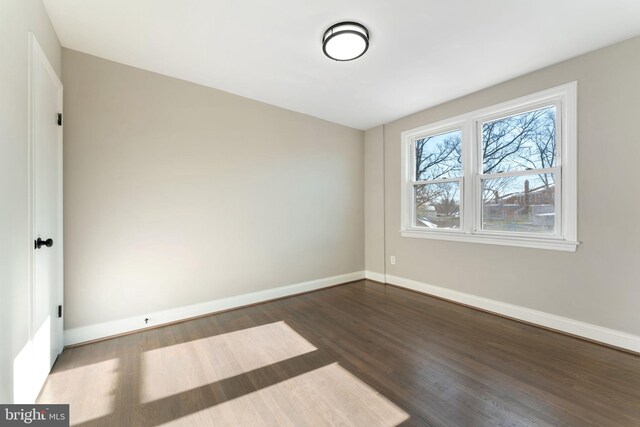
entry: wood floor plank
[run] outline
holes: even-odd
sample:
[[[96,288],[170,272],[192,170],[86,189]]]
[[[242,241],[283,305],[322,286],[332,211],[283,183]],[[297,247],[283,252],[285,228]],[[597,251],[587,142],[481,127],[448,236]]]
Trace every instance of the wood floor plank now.
[[[589,426],[640,426],[640,357],[409,291],[368,281],[361,281],[68,349],[61,354],[39,398],[39,403],[70,403],[72,425],[92,426],[223,425],[263,425],[318,426],[322,425],[409,426]]]

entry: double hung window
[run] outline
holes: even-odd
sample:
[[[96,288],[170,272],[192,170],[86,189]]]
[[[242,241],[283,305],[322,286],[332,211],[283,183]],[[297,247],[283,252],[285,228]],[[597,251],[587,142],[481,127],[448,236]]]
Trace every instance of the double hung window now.
[[[577,245],[576,224],[576,83],[566,85],[411,130],[402,133],[402,236],[418,237],[574,251]]]

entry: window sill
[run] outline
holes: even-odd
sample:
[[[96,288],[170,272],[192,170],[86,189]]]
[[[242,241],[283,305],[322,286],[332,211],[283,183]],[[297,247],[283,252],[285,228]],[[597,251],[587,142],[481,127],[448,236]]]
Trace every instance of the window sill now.
[[[440,240],[498,245],[553,250],[571,252],[575,252],[579,242],[556,239],[549,239],[525,237],[512,237],[491,235],[471,234],[466,234],[460,231],[454,231],[450,232],[442,231],[402,230],[400,232],[402,237],[421,238]]]

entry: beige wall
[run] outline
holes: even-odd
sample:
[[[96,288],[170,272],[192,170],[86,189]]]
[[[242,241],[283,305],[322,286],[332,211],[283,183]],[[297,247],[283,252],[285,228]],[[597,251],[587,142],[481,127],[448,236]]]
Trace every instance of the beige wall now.
[[[630,333],[640,335],[640,292],[638,268],[640,257],[640,229],[637,218],[640,208],[637,185],[640,180],[640,140],[638,134],[638,115],[640,111],[640,37],[582,56],[415,114],[386,125],[384,135],[386,246],[387,274],[393,275],[550,313]],[[578,238],[582,243],[575,253],[400,237],[400,133],[405,130],[569,82],[578,80]],[[382,188],[368,186],[367,199],[379,197]],[[389,265],[389,258],[396,255],[397,265]]]
[[[65,278],[66,329],[79,327],[335,275],[360,271],[364,268],[363,132],[216,90],[63,49],[63,81],[65,85]]]
[[[384,182],[384,159],[383,155],[384,145],[384,126],[379,126],[366,131],[364,137],[365,197],[365,269],[369,272],[384,274],[385,245],[384,238],[384,194],[383,190]]]
[[[17,371],[14,378],[14,361],[29,342],[29,306],[28,283],[29,272],[28,259],[32,246],[31,238],[28,234],[28,162],[27,139],[28,119],[27,115],[28,91],[28,32],[33,32],[57,74],[60,75],[61,54],[59,42],[40,0],[1,0],[0,5],[0,192],[2,196],[0,202],[0,319],[0,402],[5,403],[14,401],[14,386],[29,383],[19,375],[29,373]]]

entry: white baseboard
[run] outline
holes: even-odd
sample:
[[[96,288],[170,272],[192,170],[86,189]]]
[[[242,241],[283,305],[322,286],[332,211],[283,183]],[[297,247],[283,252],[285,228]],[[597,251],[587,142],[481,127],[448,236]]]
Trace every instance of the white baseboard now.
[[[386,283],[421,292],[495,313],[577,336],[640,353],[640,336],[635,335],[547,313],[482,297],[395,276],[386,275]]]
[[[365,278],[365,271],[359,271],[280,287],[206,302],[137,316],[124,319],[116,320],[72,329],[64,330],[64,346],[72,345],[164,324],[252,304],[298,294]],[[144,322],[145,317],[149,319],[148,324]]]
[[[163,311],[73,329],[65,330],[64,335],[65,345],[72,345],[190,318],[306,292],[365,278],[383,283],[388,283],[463,304],[574,335],[640,353],[640,336],[635,335],[523,307],[449,289],[395,276],[367,271],[359,271],[251,293]],[[148,324],[144,324],[144,318],[149,318]]]
[[[384,284],[385,282],[385,275],[381,273],[377,273],[372,271],[365,271],[365,278],[374,281],[379,282]]]

